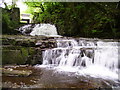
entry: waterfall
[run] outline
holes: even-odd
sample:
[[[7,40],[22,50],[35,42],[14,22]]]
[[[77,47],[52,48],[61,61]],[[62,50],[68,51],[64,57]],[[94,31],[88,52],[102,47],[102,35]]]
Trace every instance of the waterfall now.
[[[46,24],[37,24],[31,25],[33,24],[27,24],[29,25],[25,25],[19,28],[19,30],[22,34],[26,35],[37,36],[41,35],[55,37],[60,37],[62,36],[58,35],[57,30],[55,26],[56,25]]]
[[[118,61],[118,42],[111,42],[99,40],[94,41],[96,40],[77,39],[58,39],[56,40],[57,44],[57,48],[49,49],[45,50],[43,53],[43,64],[41,65],[47,66],[51,66],[56,69],[61,71],[76,72],[77,76],[78,74],[83,75],[88,75],[90,76],[111,79],[118,79],[118,72],[119,68]]]
[[[57,35],[57,31],[55,26],[50,24],[37,24],[33,29],[33,31],[29,34],[33,36],[38,35]]]

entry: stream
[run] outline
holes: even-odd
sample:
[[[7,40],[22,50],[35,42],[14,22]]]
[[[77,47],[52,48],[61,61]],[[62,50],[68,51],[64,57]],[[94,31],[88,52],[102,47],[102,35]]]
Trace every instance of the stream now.
[[[56,38],[57,44],[57,48],[50,49],[43,51],[43,64],[41,65],[36,65],[37,68],[43,68],[50,69],[50,68],[56,71],[63,74],[66,73],[71,76],[71,72],[73,76],[80,76],[88,78],[98,78],[104,80],[108,86],[113,86],[113,87],[115,86],[106,81],[112,81],[116,83],[119,83],[119,73],[120,65],[118,56],[120,52],[118,50],[119,43],[117,41],[107,40],[94,39],[80,38],[68,38],[64,39],[58,38],[57,40]]]
[[[23,69],[32,70],[33,74],[28,77],[24,77],[6,76],[2,75],[3,83],[3,88],[83,88],[85,89],[102,88],[119,89],[120,83],[119,73],[120,65],[119,53],[120,54],[119,48],[120,44],[118,40],[110,39],[103,39],[83,38],[62,37],[58,35],[57,34],[55,30],[57,29],[54,29],[54,32],[50,32],[46,35],[54,35],[58,36],[54,38],[56,42],[56,47],[54,48],[48,48],[44,50],[42,50],[42,64],[37,63],[36,65],[32,66],[5,66],[5,68],[12,68],[16,70]],[[42,32],[42,35],[46,34],[48,28],[50,27],[45,28],[46,31],[44,32],[41,31],[41,29],[34,29],[39,26],[37,24],[36,26],[30,34],[34,36],[36,35],[39,30],[40,34]],[[20,32],[26,33],[26,31],[24,30]],[[52,25],[50,29],[55,27],[53,26]],[[38,28],[42,28],[44,27],[40,27]]]
[[[12,88],[83,88],[87,89],[94,88],[109,88],[113,89],[115,88],[119,88],[120,84],[119,79],[119,65],[118,54],[119,56],[118,47],[119,43],[116,41],[105,39],[107,40],[80,38],[72,38],[61,37],[57,38],[53,38],[56,40],[57,47],[55,48],[47,49],[42,51],[43,63],[41,64],[37,64],[33,66],[4,66],[7,68],[12,68],[16,70],[22,69],[25,70],[32,70],[33,74],[27,77],[6,76],[2,75],[3,81],[3,87]]]

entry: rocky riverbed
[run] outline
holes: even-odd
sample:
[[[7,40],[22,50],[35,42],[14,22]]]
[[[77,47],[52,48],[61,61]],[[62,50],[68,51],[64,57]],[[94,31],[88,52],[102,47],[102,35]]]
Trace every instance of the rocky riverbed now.
[[[67,73],[63,72],[65,73],[56,72],[55,70],[42,68],[38,68],[30,66],[24,65],[15,66],[17,65],[13,66],[11,65],[7,66],[9,65],[3,67],[6,68],[10,68],[14,70],[31,70],[32,72],[32,74],[31,75],[26,77],[20,76],[9,76],[3,75],[2,78],[2,87],[5,88],[38,88],[36,89],[43,88],[76,88],[89,89],[93,89],[97,88],[101,89],[110,88],[108,89],[112,88],[111,85],[113,86],[114,84],[114,82],[105,80],[98,78],[93,78],[81,76],[74,75],[74,73]]]

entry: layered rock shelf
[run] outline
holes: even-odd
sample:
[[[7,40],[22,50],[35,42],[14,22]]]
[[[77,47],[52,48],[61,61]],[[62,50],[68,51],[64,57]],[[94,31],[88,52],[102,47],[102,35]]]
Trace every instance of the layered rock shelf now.
[[[10,64],[28,64],[33,65],[39,63],[41,64],[42,62],[42,51],[48,48],[54,48],[56,47],[56,43],[55,39],[51,37],[39,36],[32,37],[32,36],[15,35],[14,35],[2,35],[0,38],[2,39],[0,39],[2,43],[2,55],[3,53],[2,58],[2,63],[3,65]]]

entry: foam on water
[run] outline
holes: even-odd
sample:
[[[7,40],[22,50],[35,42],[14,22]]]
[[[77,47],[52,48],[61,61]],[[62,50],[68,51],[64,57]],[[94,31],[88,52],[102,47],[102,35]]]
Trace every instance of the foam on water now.
[[[78,75],[82,75],[86,76],[87,75],[98,78],[102,78],[107,79],[116,80],[120,79],[118,77],[118,72],[119,68],[118,61],[118,42],[106,42],[98,40],[98,41],[83,40],[69,39],[58,39],[57,42],[57,48],[49,49],[44,51],[43,54],[43,62],[42,66],[43,66],[46,67],[51,67],[59,71],[71,72],[75,72]],[[37,66],[37,67],[41,67],[41,66]]]
[[[119,62],[118,55],[119,55],[118,48],[118,42],[107,42],[99,40],[95,41],[91,39],[90,40],[82,39],[84,38],[78,39],[70,38],[72,39],[56,39],[57,48],[49,49],[45,50],[43,53],[43,63],[40,67],[52,67],[59,71],[74,72],[76,72],[76,74],[85,75],[89,75],[94,77],[98,77],[110,79],[118,79]],[[55,25],[47,24],[35,24],[34,27],[31,25],[26,25],[20,28],[21,32],[24,34],[28,33],[32,36],[40,35],[44,35],[50,37],[60,37],[62,36],[58,35]],[[38,67],[40,66],[36,66]]]
[[[107,79],[116,80],[120,79],[118,77],[118,73],[114,72],[107,68],[102,66],[94,65],[92,65],[88,67],[80,70],[76,73],[79,75],[87,75],[98,78],[102,78]]]

